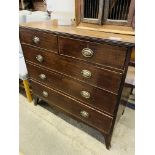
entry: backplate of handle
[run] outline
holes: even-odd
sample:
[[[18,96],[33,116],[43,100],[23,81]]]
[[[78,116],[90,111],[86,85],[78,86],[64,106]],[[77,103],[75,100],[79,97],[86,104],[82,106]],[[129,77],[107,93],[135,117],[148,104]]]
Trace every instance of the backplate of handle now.
[[[33,42],[36,44],[38,44],[40,41],[39,37],[35,36],[33,38]]]
[[[83,110],[81,112],[80,110],[80,115],[85,118],[88,118],[89,117],[89,113]]]
[[[48,92],[44,91],[42,93],[44,97],[48,97]]]
[[[83,56],[88,58],[93,56],[94,52],[90,49],[89,48],[85,48],[81,51]]]
[[[84,90],[80,92],[82,97],[86,98],[86,99],[90,98],[90,93]]]
[[[39,55],[37,55],[36,58],[38,62],[43,62],[43,56]]]
[[[40,79],[45,80],[46,79],[46,75],[45,74],[41,74],[39,75]]]
[[[82,76],[86,78],[90,78],[92,74],[91,73],[89,70],[85,70],[85,69],[81,71]]]

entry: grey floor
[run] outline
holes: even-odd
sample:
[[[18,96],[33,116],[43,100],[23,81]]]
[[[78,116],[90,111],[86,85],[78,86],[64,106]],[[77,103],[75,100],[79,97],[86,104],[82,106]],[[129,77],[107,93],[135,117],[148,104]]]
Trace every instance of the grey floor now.
[[[104,143],[104,138],[99,132],[94,129],[76,121],[72,119],[61,113],[54,111],[47,106],[43,105],[34,106],[32,103],[28,103],[25,97],[19,94],[19,102],[20,120],[19,125],[20,137],[19,142],[20,140],[20,152],[24,155],[134,155],[135,135],[134,127],[135,119],[135,114],[134,110],[127,108],[124,114],[115,128],[113,135],[112,142],[112,146],[110,151],[106,150]]]

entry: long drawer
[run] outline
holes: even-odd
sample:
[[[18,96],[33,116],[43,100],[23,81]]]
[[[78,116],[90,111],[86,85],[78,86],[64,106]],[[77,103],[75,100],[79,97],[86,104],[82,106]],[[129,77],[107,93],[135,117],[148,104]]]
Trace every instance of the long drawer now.
[[[121,76],[122,78],[122,73],[117,72],[108,70],[106,69],[97,67],[93,65],[75,60],[76,59],[67,58],[58,55],[54,53],[39,49],[28,46],[23,44],[22,46],[24,53],[24,54],[26,61],[30,61],[34,63],[62,73],[72,77],[83,81],[107,90],[113,92],[117,94],[120,86]],[[87,72],[85,75],[85,71],[87,71]],[[87,76],[87,75],[91,75],[92,76]],[[89,74],[86,74],[88,73],[89,71]]]
[[[93,63],[99,64],[101,65],[108,66],[120,69],[123,69],[126,56],[127,49],[124,47],[122,47],[114,45],[110,45],[106,43],[102,43],[88,42],[81,40],[69,38],[61,37],[59,37],[60,54],[64,55],[69,56],[83,60]]]
[[[33,90],[33,93],[38,95],[43,99],[46,101],[48,101],[49,105],[54,105],[62,109],[68,113],[78,118],[103,132],[108,133],[109,133],[112,123],[112,121],[113,117],[111,117],[94,109],[85,105],[80,102],[69,97],[63,94],[38,83],[38,82],[31,81],[32,86]]]
[[[72,78],[54,72],[48,71],[37,66],[27,63],[28,70],[30,78],[34,79],[43,83],[44,84],[48,85],[48,86],[59,90],[70,95],[95,108],[99,108],[98,109],[110,114],[113,115],[116,103],[117,97],[118,96],[105,91],[79,81],[75,80]]]
[[[20,39],[21,43],[24,43],[32,45],[40,48],[44,48],[48,50],[51,50],[53,52],[58,53],[58,41],[57,36],[52,34],[37,30],[33,30],[25,29],[20,28]]]

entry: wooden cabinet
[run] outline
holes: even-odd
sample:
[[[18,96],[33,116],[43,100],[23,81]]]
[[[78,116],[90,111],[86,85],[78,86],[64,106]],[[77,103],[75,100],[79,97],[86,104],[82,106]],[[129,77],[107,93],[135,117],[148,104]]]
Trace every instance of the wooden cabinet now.
[[[117,116],[117,112],[119,108],[121,96],[129,61],[130,61],[131,50],[134,46],[134,43],[129,41],[132,37],[125,38],[121,41],[107,39],[108,35],[99,31],[100,35],[96,33],[94,34],[90,31],[83,30],[83,33],[74,27],[52,27],[49,22],[42,22],[40,23],[34,23],[22,25],[20,27],[20,39],[28,70],[29,76],[31,82],[33,93],[35,97],[35,102],[36,104],[39,98],[48,102],[48,104],[56,107],[60,110],[68,114],[74,118],[87,124],[95,128],[101,132],[105,138],[105,145],[109,150],[112,133]]]
[[[77,0],[75,1],[76,15],[76,23],[78,24],[81,22],[97,24],[104,25],[102,24],[115,25],[121,25],[134,27],[134,20],[135,4],[135,0]]]

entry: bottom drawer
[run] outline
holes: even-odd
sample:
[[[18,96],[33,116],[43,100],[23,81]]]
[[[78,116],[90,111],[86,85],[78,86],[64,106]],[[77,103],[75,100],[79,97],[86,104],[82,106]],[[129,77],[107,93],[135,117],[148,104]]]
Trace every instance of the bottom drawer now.
[[[53,105],[57,106],[65,111],[70,114],[73,115],[78,118],[97,129],[104,132],[105,133],[109,133],[112,123],[112,117],[107,115],[92,108],[83,104],[82,103],[63,94],[47,87],[37,82],[33,81],[31,81],[33,93],[37,95],[41,98],[47,101],[49,105]]]

